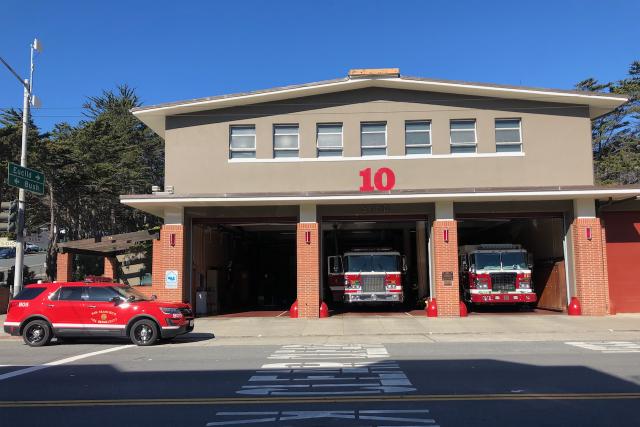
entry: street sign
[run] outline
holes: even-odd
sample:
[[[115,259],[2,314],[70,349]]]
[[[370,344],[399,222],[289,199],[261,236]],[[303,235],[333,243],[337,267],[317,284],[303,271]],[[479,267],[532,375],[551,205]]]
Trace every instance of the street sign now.
[[[8,184],[14,187],[21,188],[36,194],[43,195],[44,193],[44,189],[45,177],[43,173],[38,171],[21,166],[13,163],[9,163],[8,172]]]

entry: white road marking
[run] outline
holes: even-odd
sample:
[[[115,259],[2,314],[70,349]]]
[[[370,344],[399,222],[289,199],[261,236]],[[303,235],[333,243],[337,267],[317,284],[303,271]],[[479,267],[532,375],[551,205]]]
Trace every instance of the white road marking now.
[[[277,396],[318,396],[396,393],[412,392],[416,390],[397,362],[383,359],[390,356],[383,345],[375,344],[371,345],[286,345],[275,351],[268,359],[305,359],[300,361],[291,361],[265,364],[250,377],[247,384],[235,393],[246,395]],[[356,361],[340,361],[348,358],[365,359]]]
[[[354,359],[383,358],[390,357],[385,347],[381,345],[328,345],[286,345],[269,356],[269,359],[312,359],[316,360],[339,359]]]
[[[227,417],[226,420],[208,422],[205,426],[210,427],[226,425],[249,425],[269,422],[273,423],[297,421],[309,421],[317,426],[320,419],[336,419],[343,420],[343,426],[371,426],[370,422],[361,425],[361,421],[382,421],[386,423],[376,427],[423,427],[427,425],[434,427],[439,427],[433,418],[428,418],[429,410],[422,409],[418,410],[323,410],[301,411],[257,412],[217,412],[215,417]],[[251,417],[260,417],[268,416],[268,418],[253,418]],[[241,418],[229,419],[231,417],[245,417]]]
[[[572,346],[594,351],[598,351],[605,354],[624,353],[640,353],[640,343],[637,343],[625,341],[596,341],[592,342],[565,342],[565,344]]]
[[[23,375],[40,370],[73,362],[94,356],[108,353],[121,350],[127,348],[134,347],[134,345],[124,345],[122,346],[114,347],[107,349],[79,355],[59,360],[46,363],[41,365],[37,365],[15,371],[0,375],[0,381]]]

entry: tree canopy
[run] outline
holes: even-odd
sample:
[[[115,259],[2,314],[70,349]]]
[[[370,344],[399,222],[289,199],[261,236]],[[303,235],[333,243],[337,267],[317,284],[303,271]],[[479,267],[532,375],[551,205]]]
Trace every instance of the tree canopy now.
[[[32,230],[46,225],[50,231],[51,240],[47,265],[49,276],[54,277],[55,247],[60,236],[71,240],[138,230],[152,227],[158,224],[159,219],[128,207],[119,202],[119,195],[148,193],[152,185],[162,184],[164,165],[164,147],[162,139],[133,116],[129,109],[140,105],[140,101],[132,88],[122,85],[113,90],[105,91],[99,96],[88,98],[83,107],[85,119],[74,126],[64,123],[58,123],[50,133],[42,134],[32,122],[29,135],[28,164],[44,172],[46,176],[46,195],[36,196],[28,193],[26,217],[26,226]],[[21,131],[21,113],[15,110],[5,110],[0,115],[0,165],[5,171],[7,161],[19,161]],[[3,201],[17,197],[17,190],[7,186],[3,175],[0,187]]]
[[[629,66],[627,78],[612,82],[602,83],[592,78],[581,81],[576,85],[577,89],[592,91],[607,91],[611,93],[627,95],[629,101],[612,112],[593,121],[592,126],[592,142],[593,146],[595,179],[598,184],[636,184],[640,182],[640,61],[635,61]]]

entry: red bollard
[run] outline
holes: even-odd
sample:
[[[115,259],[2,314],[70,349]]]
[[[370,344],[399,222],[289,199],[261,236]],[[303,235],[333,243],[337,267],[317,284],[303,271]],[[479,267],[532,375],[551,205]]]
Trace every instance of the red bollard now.
[[[581,315],[581,307],[579,301],[577,297],[572,297],[569,305],[568,306],[568,315],[577,316]]]
[[[322,318],[328,318],[329,316],[329,312],[328,307],[325,302],[321,302],[319,312],[319,317]]]
[[[460,314],[459,312],[460,317],[466,317],[468,316],[468,312],[466,304],[462,301],[460,301],[459,306]]]
[[[290,319],[291,318],[298,318],[298,301],[296,300],[291,306],[289,312]]]
[[[438,314],[436,300],[431,298],[428,302],[426,309],[426,313],[427,317],[437,317]]]

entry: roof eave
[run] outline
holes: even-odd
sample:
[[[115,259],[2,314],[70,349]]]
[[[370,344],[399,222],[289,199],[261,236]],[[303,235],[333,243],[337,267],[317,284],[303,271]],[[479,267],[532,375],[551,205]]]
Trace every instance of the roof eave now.
[[[512,99],[531,99],[541,101],[564,103],[589,106],[591,119],[604,115],[628,101],[626,97],[619,95],[573,91],[566,91],[519,87],[439,80],[433,80],[405,77],[384,77],[380,78],[345,78],[300,85],[289,86],[260,91],[197,99],[135,108],[131,110],[134,115],[162,137],[164,138],[166,116],[238,106],[283,100],[297,97],[308,96],[358,89],[372,86],[440,92],[444,92]]]
[[[145,195],[127,195],[120,198],[121,203],[163,218],[165,208],[183,207],[230,206],[245,206],[258,204],[265,205],[274,205],[312,203],[332,204],[334,205],[358,203],[382,204],[405,203],[430,203],[443,200],[458,202],[524,201],[567,200],[589,198],[600,200],[619,200],[636,197],[640,197],[640,188],[594,188],[596,189],[536,190],[527,191],[513,190],[475,191],[471,189],[465,192],[451,191],[416,193],[369,194],[364,195],[354,194],[336,194],[262,195],[211,195],[173,195],[169,196]]]

